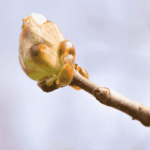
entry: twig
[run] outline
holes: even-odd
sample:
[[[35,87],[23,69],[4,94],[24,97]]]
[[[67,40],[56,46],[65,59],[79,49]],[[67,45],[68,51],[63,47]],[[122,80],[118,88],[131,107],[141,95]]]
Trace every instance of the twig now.
[[[94,96],[97,100],[103,104],[110,106],[119,110],[129,115],[134,119],[138,120],[144,125],[148,127],[149,125],[150,127],[150,107],[147,107],[141,104],[131,100],[125,97],[110,89],[105,87],[101,87],[93,83],[89,80],[80,75],[77,71],[75,71],[73,80],[70,85],[75,85],[81,88]]]

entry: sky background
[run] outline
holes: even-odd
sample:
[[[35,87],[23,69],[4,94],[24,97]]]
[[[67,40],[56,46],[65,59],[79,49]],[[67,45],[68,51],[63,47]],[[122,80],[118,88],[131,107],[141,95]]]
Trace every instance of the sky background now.
[[[150,128],[147,128],[137,121],[133,121],[131,117],[117,110],[101,104],[92,96],[84,91],[77,91],[69,87],[62,88],[50,93],[45,93],[38,87],[36,82],[27,77],[20,67],[19,60],[19,36],[21,32],[22,18],[29,16],[32,12],[44,15],[47,19],[56,23],[62,32],[65,38],[69,40],[74,44],[76,51],[76,63],[87,70],[91,81],[101,86],[107,87],[112,89],[126,97],[150,107],[150,0],[54,0],[12,0],[0,0],[0,67],[1,69],[0,78],[0,150],[121,150],[150,150]]]

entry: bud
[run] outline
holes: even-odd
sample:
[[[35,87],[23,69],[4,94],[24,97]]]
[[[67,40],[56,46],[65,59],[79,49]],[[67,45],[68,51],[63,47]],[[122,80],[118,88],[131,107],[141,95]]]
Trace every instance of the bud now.
[[[58,51],[59,45],[62,41],[66,40],[65,39],[61,32],[59,28],[56,24],[52,22],[47,20],[43,15],[37,14],[32,13],[30,16],[23,19],[22,31],[20,36],[19,45],[19,59],[21,66],[24,71],[31,79],[35,80],[40,81],[46,78],[51,78],[58,75],[58,74],[62,67],[62,63],[60,61]],[[46,56],[42,56],[41,55],[41,60],[36,60],[40,62],[39,63],[43,62],[44,65],[39,65],[33,61],[32,57],[31,59],[30,51],[33,46],[35,47],[36,44],[40,44],[41,42],[43,45],[47,45],[41,50],[45,51]],[[48,59],[48,64],[42,59],[42,58],[47,59]],[[40,47],[36,47],[37,49]],[[40,54],[43,55],[45,54]]]
[[[76,54],[75,49],[73,45],[70,41],[65,39],[61,32],[59,28],[56,24],[52,22],[47,20],[43,15],[37,14],[32,13],[30,16],[23,19],[22,31],[20,36],[19,45],[19,60],[22,68],[27,75],[28,76],[32,79],[37,81],[39,87],[43,89],[42,90],[47,92],[52,91],[60,87],[62,87],[70,84],[73,79],[74,75],[74,70],[76,69],[83,76],[87,78],[88,78],[88,73],[83,68],[75,66],[75,60]],[[71,86],[75,89],[78,90],[81,88],[74,86]]]

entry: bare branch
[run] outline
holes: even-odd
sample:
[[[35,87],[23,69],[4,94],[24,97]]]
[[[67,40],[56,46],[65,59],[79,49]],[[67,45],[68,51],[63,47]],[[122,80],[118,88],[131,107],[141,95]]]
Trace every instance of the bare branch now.
[[[73,80],[70,85],[74,85],[78,86],[89,93],[93,95],[97,100],[103,104],[110,106],[119,110],[129,115],[134,119],[138,120],[144,125],[148,127],[149,125],[150,127],[150,107],[147,107],[141,104],[131,100],[125,97],[110,89],[105,87],[101,87],[93,83],[89,80],[88,80],[82,76],[76,71],[75,70]]]

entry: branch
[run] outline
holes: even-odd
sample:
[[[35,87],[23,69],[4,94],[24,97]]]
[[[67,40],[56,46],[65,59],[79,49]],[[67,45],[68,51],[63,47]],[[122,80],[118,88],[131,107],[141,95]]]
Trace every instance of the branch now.
[[[81,88],[91,94],[100,102],[105,105],[110,106],[119,110],[131,116],[134,121],[135,119],[139,121],[144,125],[148,127],[149,125],[150,127],[150,107],[147,107],[141,104],[131,100],[125,97],[110,89],[105,87],[101,87],[93,83],[89,80],[80,75],[77,71],[75,71],[73,80],[70,85],[75,85]]]
[[[42,76],[37,74],[40,67],[43,72],[51,69],[52,67],[51,73],[46,75],[52,76],[55,75],[55,71],[58,69],[54,67],[61,64],[60,63],[59,61],[54,62],[56,61],[53,60],[59,60],[60,56],[56,55],[58,50],[57,47],[61,44],[59,43],[65,40],[65,39],[57,25],[47,20],[44,16],[37,14],[32,13],[29,17],[23,19],[23,27],[22,25],[23,30],[20,36],[19,57],[20,63],[23,69],[27,75],[31,78],[35,80],[40,80]],[[75,70],[73,80],[70,85],[75,85],[79,87],[93,95],[98,101],[105,105],[113,107],[126,113],[132,117],[134,119],[139,120],[142,124],[146,126],[150,126],[150,108],[138,103],[124,97],[112,90],[104,87],[101,87],[93,83],[82,76],[76,71]],[[46,92],[50,92],[59,88],[55,82],[50,86],[46,85],[46,80],[42,80],[44,81],[38,82],[38,86],[44,91]],[[33,51],[30,56],[31,48],[29,50],[29,45],[33,47],[35,43],[41,43],[42,40],[44,45],[44,47],[54,47],[50,50],[51,49],[46,49],[46,50],[41,47],[40,51],[39,48],[35,48],[35,52]],[[37,59],[34,60],[32,59],[32,55]],[[43,40],[44,39],[50,39],[47,41]],[[40,25],[45,24],[44,27]],[[39,33],[43,33],[42,35]],[[45,73],[43,76],[45,77]],[[25,55],[28,54],[30,55]]]

